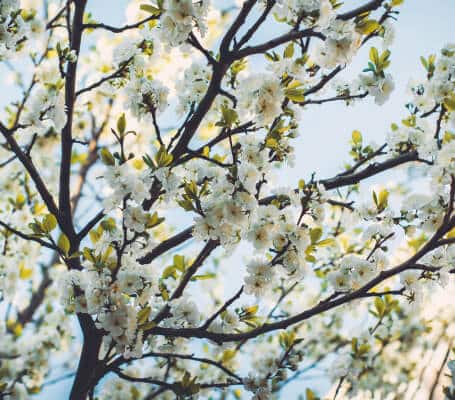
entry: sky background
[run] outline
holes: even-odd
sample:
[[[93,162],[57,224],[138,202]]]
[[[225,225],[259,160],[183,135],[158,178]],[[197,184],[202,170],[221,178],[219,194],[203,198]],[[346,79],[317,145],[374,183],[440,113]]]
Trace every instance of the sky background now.
[[[389,101],[383,106],[377,106],[371,98],[348,108],[340,103],[331,103],[320,106],[314,105],[305,112],[300,128],[300,137],[295,142],[297,160],[294,169],[285,175],[281,184],[294,186],[300,177],[306,179],[315,171],[320,178],[331,176],[339,172],[347,158],[348,145],[353,129],[361,130],[365,141],[373,140],[379,144],[383,143],[391,122],[399,121],[408,114],[404,106],[407,100],[406,87],[411,77],[422,77],[423,71],[419,59],[421,55],[426,56],[438,52],[440,48],[449,42],[454,40],[455,0],[406,0],[400,11],[399,20],[396,24],[396,37],[392,48],[390,71],[394,77],[396,88]],[[88,11],[92,12],[94,18],[109,24],[120,25],[124,23],[126,0],[88,0]],[[66,398],[71,382],[68,380],[48,387],[38,398],[50,400]],[[347,79],[354,77],[363,69],[367,62],[369,45],[364,50],[360,51],[353,63],[343,75]],[[0,105],[5,104],[11,92],[6,85],[0,93]],[[282,398],[295,399],[302,386],[298,389],[294,388],[284,394]],[[348,0],[344,9],[349,9],[367,1]],[[55,371],[57,376],[65,371]],[[0,74],[5,71],[0,66]],[[259,32],[258,41],[263,33]]]

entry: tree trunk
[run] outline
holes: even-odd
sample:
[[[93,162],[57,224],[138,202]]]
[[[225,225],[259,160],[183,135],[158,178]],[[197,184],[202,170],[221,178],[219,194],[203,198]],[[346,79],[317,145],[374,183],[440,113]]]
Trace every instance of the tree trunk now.
[[[89,315],[83,314],[78,314],[78,318],[83,332],[83,346],[75,378],[73,384],[70,396],[70,400],[86,400],[90,392],[94,387],[99,379],[101,378],[104,365],[98,360],[98,356],[103,337],[96,328],[94,323]]]

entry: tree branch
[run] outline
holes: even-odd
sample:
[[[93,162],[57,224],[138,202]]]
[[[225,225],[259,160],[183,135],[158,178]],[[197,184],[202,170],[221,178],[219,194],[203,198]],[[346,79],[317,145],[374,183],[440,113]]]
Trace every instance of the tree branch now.
[[[23,233],[7,224],[2,221],[0,221],[0,226],[4,227],[5,229],[13,234],[14,234],[25,240],[29,241],[33,241],[47,248],[55,250],[55,246],[37,237]]]
[[[133,24],[126,25],[119,27],[110,26],[103,23],[89,23],[83,24],[82,28],[83,30],[88,29],[101,29],[110,31],[114,33],[120,33],[129,30],[138,28],[146,23],[150,21],[159,19],[160,15],[152,15]]]
[[[61,229],[71,240],[75,236],[72,218],[72,214],[70,190],[71,161],[73,140],[72,139],[72,126],[75,100],[76,96],[75,91],[77,68],[82,36],[84,12],[87,0],[78,0],[74,2],[75,4],[74,15],[72,23],[72,34],[70,40],[71,49],[76,52],[77,58],[74,62],[68,62],[65,83],[65,103],[67,111],[67,120],[62,132],[61,139],[61,157],[59,187],[59,208],[61,219]]]
[[[13,136],[13,133],[0,123],[0,132],[2,133],[11,149],[20,161],[27,171],[35,184],[36,188],[47,207],[50,213],[54,214],[58,218],[59,212],[56,204],[52,196],[48,190],[35,166],[34,165],[31,158],[25,153],[22,150]]]

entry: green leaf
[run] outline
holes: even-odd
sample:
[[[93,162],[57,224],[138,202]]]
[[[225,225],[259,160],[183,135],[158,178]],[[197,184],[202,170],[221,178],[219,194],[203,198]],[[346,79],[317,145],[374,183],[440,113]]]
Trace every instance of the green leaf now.
[[[165,167],[171,164],[173,160],[173,156],[172,154],[167,152],[165,146],[161,146],[159,150],[155,156],[155,163],[158,168],[163,167]]]
[[[48,214],[44,216],[42,223],[42,227],[45,232],[45,233],[49,233],[53,231],[57,226],[57,221],[56,217],[52,214]]]
[[[220,126],[229,128],[233,125],[237,123],[239,119],[238,114],[235,110],[230,108],[224,104],[221,106],[222,120],[217,123],[217,126]]]
[[[318,398],[315,394],[311,389],[307,388],[305,393],[306,397],[306,400],[318,400]]]
[[[387,207],[388,203],[389,192],[385,189],[384,189],[380,191],[380,192],[377,199],[378,203],[377,202],[378,209],[383,210]]]
[[[375,191],[373,191],[372,196],[373,196],[373,200],[376,206],[378,207],[378,200],[377,195]]]
[[[116,165],[115,164],[115,159],[111,153],[107,148],[102,148],[100,152],[101,159],[104,164],[110,166]]]
[[[142,4],[141,6],[140,4],[140,9],[153,15],[154,16],[156,16],[160,15],[161,11],[160,9],[154,6],[147,4]]]
[[[123,112],[119,118],[118,117],[117,124],[117,130],[120,136],[123,136],[125,132],[126,128],[126,120],[125,115]]]
[[[154,214],[148,218],[147,224],[147,228],[152,228],[157,226],[162,223],[165,219],[166,218],[160,217],[159,217],[157,212],[154,212]]]
[[[173,260],[174,265],[179,271],[184,272],[185,270],[185,260],[184,256],[178,255],[174,255]]]
[[[284,58],[292,58],[294,54],[294,44],[291,42],[285,49],[283,54]]]
[[[426,59],[422,56],[421,55],[420,60],[424,68],[427,70],[429,69],[428,63]]]
[[[351,339],[351,348],[353,353],[356,353],[357,352],[358,344],[358,339],[355,337]]]
[[[68,256],[70,249],[70,242],[66,234],[62,233],[59,238],[57,244],[59,248],[64,254],[66,256]]]
[[[236,75],[247,67],[247,60],[248,59],[244,58],[234,62],[231,67],[231,72],[235,78]]]
[[[317,246],[320,247],[326,247],[331,245],[335,242],[333,238],[327,238],[323,240],[316,243]]]
[[[152,307],[148,306],[139,311],[137,315],[137,321],[138,325],[146,324],[145,323],[149,321],[148,320],[150,316],[151,312],[151,308]]]
[[[356,27],[358,32],[359,32],[365,35],[368,35],[374,32],[378,29],[380,28],[380,24],[376,21],[371,19],[366,20],[364,19],[358,23]]]
[[[164,285],[160,285],[159,288],[161,295],[163,299],[163,300],[168,301],[169,299],[169,293],[167,289]]]
[[[191,281],[204,280],[212,279],[216,277],[216,274],[214,273],[205,273],[207,274],[196,275],[191,278]]]
[[[102,229],[108,232],[111,232],[115,230],[116,228],[116,223],[114,219],[112,218],[108,218],[104,220],[103,220],[100,225],[101,225]]]
[[[93,244],[96,244],[99,240],[101,236],[99,232],[95,230],[91,230],[89,233],[90,240],[91,240]]]
[[[444,99],[444,105],[447,110],[451,112],[455,111],[455,94],[451,94]]]
[[[379,56],[378,51],[375,47],[371,47],[373,48],[370,48],[369,57],[373,64],[378,65],[379,63]]]
[[[32,268],[27,268],[25,265],[25,261],[22,261],[19,266],[19,275],[20,279],[26,280],[30,278],[33,274],[33,272]]]
[[[285,89],[284,93],[287,98],[292,101],[297,103],[301,103],[305,101],[304,90],[301,88],[294,86],[295,84],[291,82],[291,84]],[[297,81],[296,81],[297,82],[298,82],[300,87],[301,83]]]
[[[150,321],[139,325],[138,329],[145,331],[152,329],[158,324],[154,323],[156,322]],[[137,398],[139,398],[138,396]]]
[[[376,310],[379,316],[379,317],[383,317],[386,307],[384,302],[381,297],[376,297],[374,302]]]
[[[352,140],[353,144],[358,145],[360,145],[362,142],[362,135],[360,131],[356,130],[355,129],[352,133]]]
[[[310,236],[311,242],[312,244],[317,243],[322,236],[323,232],[321,228],[317,227],[316,228],[310,229]]]
[[[164,280],[171,277],[175,280],[179,277],[178,276],[175,265],[171,265],[171,266],[166,267],[163,272],[161,278]]]

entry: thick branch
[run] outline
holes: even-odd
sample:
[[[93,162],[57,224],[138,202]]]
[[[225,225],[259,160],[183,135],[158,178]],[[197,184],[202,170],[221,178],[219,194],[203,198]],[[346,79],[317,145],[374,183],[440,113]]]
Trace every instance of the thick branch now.
[[[67,111],[67,120],[62,132],[61,143],[61,157],[59,187],[59,207],[62,220],[61,229],[67,234],[70,239],[74,237],[74,230],[72,220],[72,216],[70,192],[71,159],[73,142],[72,137],[72,126],[75,98],[76,98],[75,91],[77,67],[78,60],[76,58],[75,62],[69,62],[67,66],[65,92],[65,103]],[[72,27],[72,35],[70,39],[71,48],[76,54],[79,57],[82,36],[84,11],[87,0],[76,0]]]

